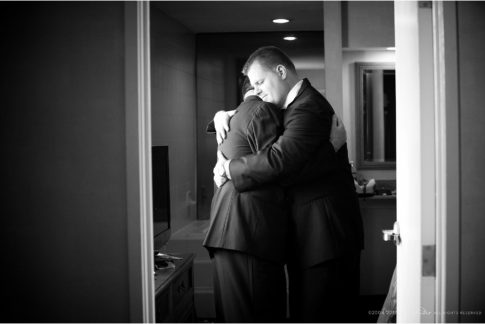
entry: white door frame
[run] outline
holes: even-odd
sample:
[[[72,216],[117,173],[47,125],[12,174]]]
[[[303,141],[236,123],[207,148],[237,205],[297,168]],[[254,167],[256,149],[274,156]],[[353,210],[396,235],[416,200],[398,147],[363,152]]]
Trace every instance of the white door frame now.
[[[130,322],[138,322],[151,323],[155,322],[154,281],[152,210],[151,153],[151,119],[150,46],[149,13],[150,1],[125,2],[125,94],[126,128],[127,212],[128,247],[129,291],[129,300]]]
[[[397,248],[397,322],[434,322],[435,306],[435,270],[426,268],[423,259],[427,259],[429,264],[434,261],[436,223],[435,188],[436,180],[434,86],[434,69],[432,11],[431,7],[423,7],[422,2],[410,1],[395,1],[396,84],[396,136],[397,219],[401,236],[401,243]]]
[[[436,107],[437,171],[437,189],[436,196],[437,200],[436,209],[437,213],[436,256],[436,322],[459,322],[459,298],[459,254],[460,226],[459,218],[460,210],[459,139],[459,113],[457,41],[456,2],[439,1],[433,4],[435,71]]]
[[[397,322],[457,322],[459,307],[458,297],[459,289],[459,194],[459,140],[456,15],[455,2],[432,2],[396,1],[395,6],[396,46],[397,129],[397,217],[400,227],[402,243],[397,249]]]

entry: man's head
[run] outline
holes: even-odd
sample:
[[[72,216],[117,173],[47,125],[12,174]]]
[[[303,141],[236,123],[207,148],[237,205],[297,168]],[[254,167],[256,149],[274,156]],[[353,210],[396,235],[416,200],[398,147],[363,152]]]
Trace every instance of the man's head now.
[[[247,75],[255,89],[256,94],[261,97],[264,101],[272,103],[280,107],[284,105],[288,93],[291,89],[298,81],[296,70],[294,65],[287,55],[278,48],[273,46],[266,46],[258,49],[250,55],[243,68],[243,74]]]
[[[248,96],[256,94],[254,90],[254,87],[252,86],[248,77],[244,75],[242,75],[239,80],[240,85],[241,97],[244,99]]]

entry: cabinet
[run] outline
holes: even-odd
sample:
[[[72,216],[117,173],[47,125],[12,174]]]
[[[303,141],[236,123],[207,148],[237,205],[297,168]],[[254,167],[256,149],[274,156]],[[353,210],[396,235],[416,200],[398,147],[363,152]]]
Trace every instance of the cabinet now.
[[[175,268],[158,269],[155,273],[155,314],[157,323],[170,322],[195,322],[194,292],[193,267],[194,254],[184,254],[179,256],[183,260],[174,260]]]
[[[383,237],[382,230],[387,229],[392,229],[393,225],[396,220],[396,196],[375,196],[367,198],[360,198],[360,204],[364,228],[364,249],[361,254],[360,283],[361,281],[360,289],[361,295],[386,295],[387,293],[393,272],[396,265],[396,246],[391,242],[384,242]]]

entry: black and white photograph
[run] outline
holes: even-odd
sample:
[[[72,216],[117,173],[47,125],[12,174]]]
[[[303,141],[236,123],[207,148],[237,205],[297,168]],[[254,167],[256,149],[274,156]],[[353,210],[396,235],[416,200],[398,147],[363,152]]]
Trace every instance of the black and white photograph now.
[[[485,323],[485,143],[485,1],[348,0],[300,1],[92,1],[0,1],[0,74],[3,177],[2,256],[0,323]]]

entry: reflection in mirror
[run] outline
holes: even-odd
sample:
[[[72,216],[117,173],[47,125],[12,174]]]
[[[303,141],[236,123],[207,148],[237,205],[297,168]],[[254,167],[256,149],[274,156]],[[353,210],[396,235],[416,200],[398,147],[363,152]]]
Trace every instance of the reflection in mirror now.
[[[395,169],[396,153],[396,113],[395,90],[395,69],[393,63],[367,63],[355,63],[356,79],[356,96],[357,166],[360,169]]]

